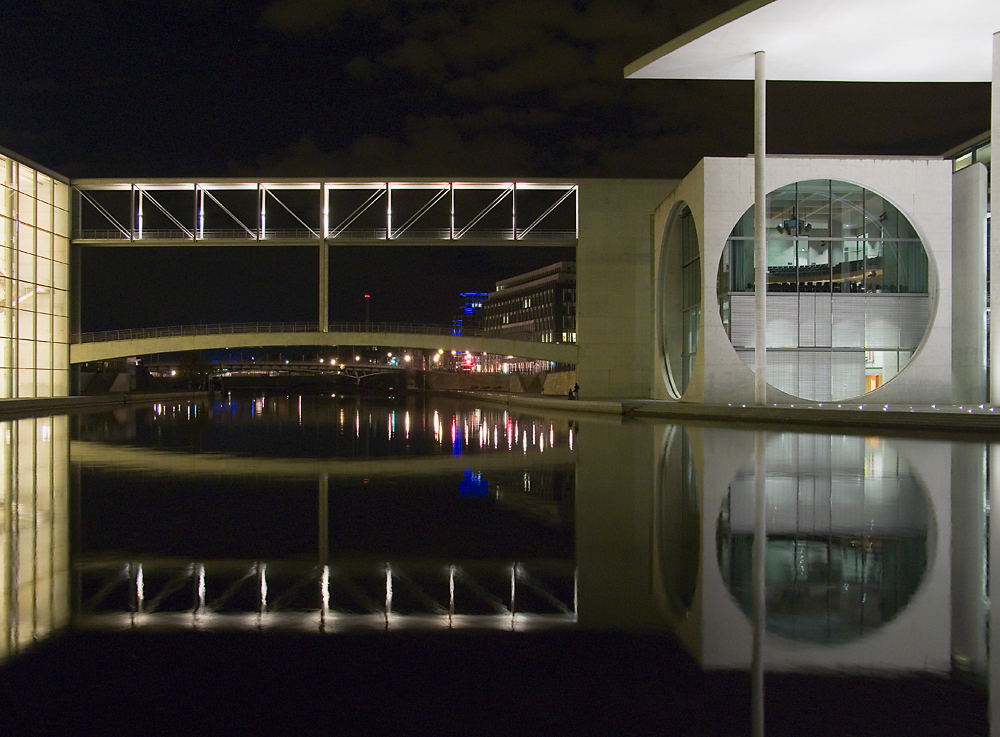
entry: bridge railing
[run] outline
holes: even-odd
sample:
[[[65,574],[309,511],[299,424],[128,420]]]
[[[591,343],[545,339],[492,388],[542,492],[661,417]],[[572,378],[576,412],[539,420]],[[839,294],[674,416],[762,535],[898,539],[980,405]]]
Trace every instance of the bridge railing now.
[[[577,237],[574,230],[536,228],[515,233],[513,229],[491,229],[477,228],[466,233],[453,233],[450,229],[432,228],[407,228],[401,232],[394,231],[391,238],[387,238],[385,228],[360,228],[351,227],[340,230],[335,229],[321,239],[319,230],[299,229],[266,229],[262,234],[254,230],[234,228],[224,229],[183,230],[179,228],[167,229],[144,228],[141,232],[115,229],[78,229],[74,235],[74,240],[96,240],[100,241],[185,240],[192,241],[231,240],[264,242],[270,240],[316,241],[323,240],[334,242],[338,239],[373,240],[455,240],[494,240],[500,242],[519,240],[538,241],[572,240]]]
[[[318,322],[248,322],[155,327],[135,329],[123,329],[81,333],[73,333],[72,343],[86,343],[189,336],[261,333],[288,333],[319,332]],[[454,328],[449,325],[436,325],[397,323],[355,322],[330,322],[328,332],[334,333],[402,334],[454,336]],[[495,337],[533,342],[539,342],[536,336],[530,332],[504,333],[500,335],[477,328],[466,327],[462,329],[462,336],[481,337]]]

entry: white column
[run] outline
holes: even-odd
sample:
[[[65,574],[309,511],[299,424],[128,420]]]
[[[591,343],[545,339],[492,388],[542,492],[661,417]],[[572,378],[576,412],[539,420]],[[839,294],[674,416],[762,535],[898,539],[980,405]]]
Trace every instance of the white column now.
[[[755,217],[754,226],[755,304],[755,402],[759,405],[765,404],[767,383],[766,368],[766,293],[767,283],[766,237],[765,130],[766,124],[765,55],[762,50],[755,53],[754,124],[754,159],[755,163],[754,194]]]
[[[989,388],[990,392],[989,398],[990,404],[1000,404],[1000,349],[1000,331],[997,327],[996,318],[991,307],[992,328],[990,332],[989,358],[990,364]],[[992,102],[991,109],[991,140],[996,140],[996,133],[1000,128],[1000,32],[993,34]],[[1000,296],[1000,237],[997,222],[992,216],[996,211],[996,196],[991,197],[990,255],[991,291],[994,297]],[[990,165],[992,189],[995,196],[997,176],[1000,171],[996,164],[996,147],[994,147]],[[994,301],[1000,304],[1000,297]]]

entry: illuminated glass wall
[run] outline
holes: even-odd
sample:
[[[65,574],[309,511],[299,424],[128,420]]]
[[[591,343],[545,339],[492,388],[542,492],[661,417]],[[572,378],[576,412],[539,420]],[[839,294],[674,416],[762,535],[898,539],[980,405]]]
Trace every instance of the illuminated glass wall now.
[[[68,624],[70,613],[69,580],[69,523],[68,500],[69,478],[69,420],[67,416],[32,418],[0,423],[0,660],[29,646]]]
[[[10,157],[0,154],[0,398],[66,396],[69,392],[68,299],[69,277],[69,185]]]

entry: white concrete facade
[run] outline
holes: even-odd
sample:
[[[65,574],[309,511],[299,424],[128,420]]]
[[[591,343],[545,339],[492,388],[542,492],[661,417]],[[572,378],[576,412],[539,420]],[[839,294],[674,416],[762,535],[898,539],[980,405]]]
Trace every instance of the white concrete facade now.
[[[653,398],[696,402],[753,404],[755,373],[740,359],[728,338],[718,308],[717,273],[724,246],[736,223],[754,203],[754,160],[750,157],[739,159],[706,158],[655,208],[655,338],[651,347]],[[777,157],[768,159],[767,192],[800,181],[827,179],[853,183],[876,192],[894,204],[916,229],[927,253],[929,266],[930,321],[925,335],[909,363],[897,376],[863,397],[869,402],[943,402],[952,401],[952,264],[951,260],[952,190],[951,162],[945,160],[877,158]],[[671,216],[682,202],[692,210],[701,258],[701,313],[697,348],[691,380],[682,396],[662,348],[678,338],[675,322],[669,317],[678,304],[676,277],[670,277],[676,262],[664,249]],[[768,387],[768,401],[784,403],[800,399]]]
[[[654,336],[652,320],[653,290],[652,274],[653,236],[650,215],[655,207],[677,184],[677,180],[580,180],[579,185],[579,232],[577,250],[577,331],[579,350],[577,369],[582,398],[607,397],[629,397],[650,398],[652,389],[647,362]]]

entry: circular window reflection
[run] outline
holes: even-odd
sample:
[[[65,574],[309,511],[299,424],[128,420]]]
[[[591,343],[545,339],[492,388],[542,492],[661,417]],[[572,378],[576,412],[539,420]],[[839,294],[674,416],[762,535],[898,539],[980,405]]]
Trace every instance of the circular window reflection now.
[[[930,314],[928,257],[914,227],[887,199],[858,185],[832,180],[810,180],[787,185],[768,194],[766,219],[768,384],[784,392],[810,400],[831,401],[862,395],[889,381],[906,366],[926,332]],[[718,269],[718,292],[720,316],[734,349],[750,369],[754,370],[754,207],[749,208],[729,235]]]
[[[766,631],[800,642],[835,644],[851,641],[881,627],[903,610],[919,586],[927,568],[930,517],[927,495],[905,459],[881,439],[787,434],[773,439],[767,446],[764,492],[766,496],[765,621]],[[717,526],[717,553],[721,574],[731,594],[748,617],[752,614],[752,584],[755,472],[752,460],[736,474],[724,499]]]
[[[684,617],[691,609],[697,584],[701,545],[697,482],[691,450],[687,435],[681,427],[674,427],[674,433],[666,447],[660,469],[660,486],[656,501],[656,559],[662,585],[671,613],[678,618]]]

